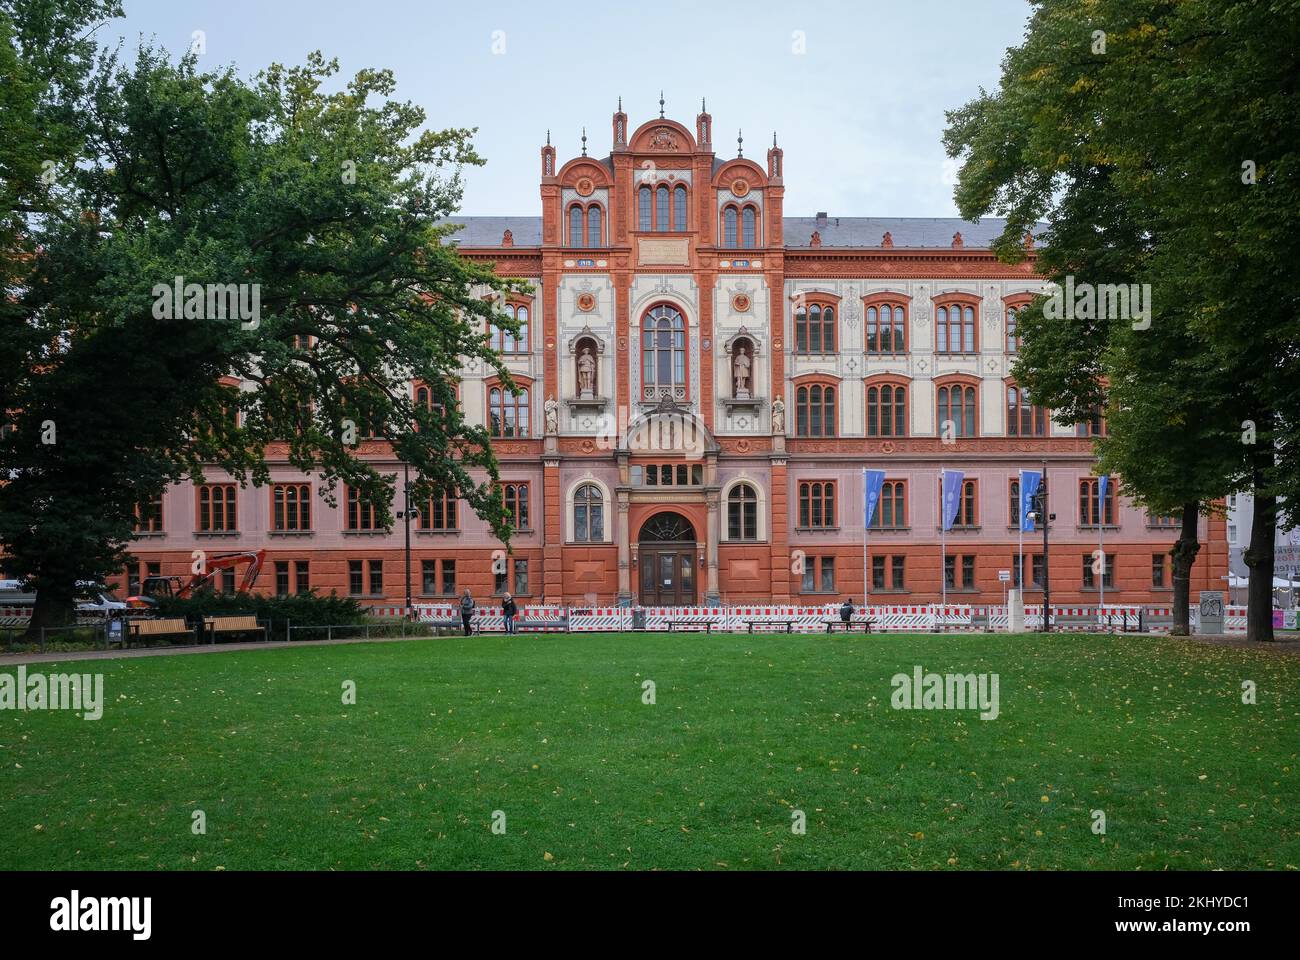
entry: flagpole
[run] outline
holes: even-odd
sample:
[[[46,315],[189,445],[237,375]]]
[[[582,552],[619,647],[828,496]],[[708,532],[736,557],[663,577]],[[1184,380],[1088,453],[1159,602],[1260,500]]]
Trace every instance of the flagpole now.
[[[941,466],[940,479],[940,511],[941,541],[941,572],[942,606],[946,608],[946,525],[944,521],[946,495],[944,478],[945,472]],[[944,615],[941,610],[940,617]]]
[[[1099,527],[1099,547],[1101,554],[1101,560],[1102,568],[1100,584],[1100,613],[1104,618],[1105,590],[1105,579],[1107,568],[1106,556],[1104,548],[1104,537],[1105,517],[1104,512],[1105,494],[1100,479],[1098,483],[1099,499],[1098,509]]]
[[[862,502],[864,513],[863,555],[864,571],[863,577],[864,581],[863,600],[862,604],[865,617],[869,596],[869,579],[868,550],[869,518],[867,514],[868,500],[868,479],[867,470],[864,466],[862,470],[863,492]]]
[[[1023,601],[1023,531],[1025,498],[1024,493],[1024,472],[1022,468],[1019,472],[1017,516],[1019,551],[1017,584]]]

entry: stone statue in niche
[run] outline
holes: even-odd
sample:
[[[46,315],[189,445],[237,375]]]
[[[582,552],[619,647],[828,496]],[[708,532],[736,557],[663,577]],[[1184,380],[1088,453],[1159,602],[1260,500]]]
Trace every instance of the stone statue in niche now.
[[[737,346],[733,361],[734,395],[735,399],[750,399],[751,395],[749,386],[752,363],[743,343]]]
[[[545,431],[547,435],[556,435],[558,432],[558,403],[554,397],[549,397],[544,405],[545,415]]]
[[[596,360],[591,355],[590,346],[583,346],[580,354],[576,361],[579,396],[583,398],[595,397]]]
[[[785,431],[785,406],[783,401],[779,396],[773,400],[771,414],[771,426],[773,435],[784,435]]]

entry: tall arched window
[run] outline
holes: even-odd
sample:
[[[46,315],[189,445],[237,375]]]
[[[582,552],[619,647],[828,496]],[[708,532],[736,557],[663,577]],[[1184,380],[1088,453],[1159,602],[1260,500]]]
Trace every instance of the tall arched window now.
[[[574,542],[603,542],[604,538],[603,528],[604,500],[601,490],[593,484],[582,484],[574,494]]]
[[[727,514],[728,520],[728,539],[732,541],[757,541],[758,533],[757,518],[758,502],[757,491],[748,483],[740,483],[733,487],[728,494]]]
[[[578,204],[572,204],[569,209],[569,245],[574,246],[583,245],[583,207]]]
[[[742,226],[741,245],[746,248],[752,248],[757,246],[756,229],[756,209],[752,206],[746,206],[742,212]]]
[[[687,210],[687,189],[685,185],[679,184],[674,188],[673,197],[673,209],[674,229],[678,231],[685,231],[688,225]]]
[[[734,206],[727,206],[723,212],[723,247],[733,248],[738,245],[738,212]]]
[[[976,392],[974,386],[955,384],[939,386],[937,395],[938,409],[938,424],[940,435],[944,436],[944,424],[951,420],[952,428],[951,436],[960,437],[977,437],[976,410]]]
[[[955,303],[937,307],[936,316],[936,352],[940,354],[968,354],[976,352],[977,347],[976,338],[975,312],[973,307]]]
[[[602,246],[602,208],[596,204],[591,204],[587,210],[587,231],[586,246]]]
[[[1047,436],[1047,414],[1045,408],[1032,405],[1029,399],[1027,390],[1010,384],[1007,388],[1007,435],[1012,436]]]
[[[879,386],[870,386],[867,391],[867,437],[899,437],[907,435],[906,404],[906,388],[901,385],[884,384]]]
[[[686,335],[685,320],[680,312],[668,305],[660,305],[647,312],[643,320],[642,361],[643,397],[650,398],[666,394],[677,398],[685,398],[686,368]]]
[[[905,309],[901,304],[886,304],[867,306],[866,313],[865,340],[867,353],[888,355],[906,353],[906,318]]]
[[[1017,305],[1006,307],[1006,353],[1013,354],[1020,352],[1021,340],[1018,324],[1020,311],[1022,307]]]
[[[818,303],[808,303],[798,305],[795,315],[795,352],[811,354],[835,353],[836,348],[836,319],[834,305]]]
[[[489,388],[488,400],[490,436],[504,438],[528,437],[530,420],[529,388],[521,385],[517,397],[497,384]]]
[[[648,186],[641,186],[638,191],[638,229],[642,231],[650,231],[652,227],[652,188]]]
[[[503,308],[503,312],[513,318],[519,325],[518,333],[513,333],[494,324],[490,327],[491,333],[491,346],[499,352],[505,354],[517,354],[529,352],[529,327],[530,311],[527,304],[509,303]]]
[[[666,232],[670,230],[671,222],[670,194],[668,186],[660,185],[656,190],[655,200],[656,210],[656,216],[655,231],[660,232]]]
[[[819,384],[814,384],[799,387],[796,392],[796,435],[808,437],[833,437],[837,435],[836,400],[836,391],[834,386]]]

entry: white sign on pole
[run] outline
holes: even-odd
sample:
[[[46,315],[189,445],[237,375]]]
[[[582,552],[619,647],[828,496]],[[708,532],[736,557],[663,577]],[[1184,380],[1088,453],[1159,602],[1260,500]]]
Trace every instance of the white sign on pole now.
[[[1011,582],[1011,570],[1000,570],[998,574],[1000,582]]]

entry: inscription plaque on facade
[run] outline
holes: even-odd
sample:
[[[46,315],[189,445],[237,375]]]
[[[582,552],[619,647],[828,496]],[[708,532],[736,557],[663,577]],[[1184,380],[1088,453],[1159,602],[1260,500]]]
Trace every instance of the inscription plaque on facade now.
[[[648,265],[685,265],[689,263],[689,244],[687,239],[653,239],[641,238],[638,242],[638,264],[643,266]]]

